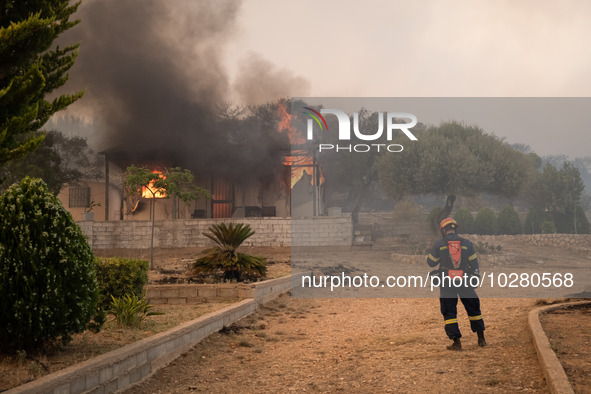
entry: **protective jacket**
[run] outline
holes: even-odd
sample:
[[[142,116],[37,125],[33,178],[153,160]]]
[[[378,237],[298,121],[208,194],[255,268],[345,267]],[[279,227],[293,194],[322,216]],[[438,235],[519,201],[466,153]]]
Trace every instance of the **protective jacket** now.
[[[462,270],[469,276],[480,276],[477,254],[471,241],[461,237],[455,233],[449,233],[446,237],[436,242],[427,258],[427,262],[429,266],[434,267],[439,264],[441,269]],[[456,252],[453,249],[450,253],[450,247],[459,246],[461,252],[459,261],[457,267],[452,259],[452,255]]]

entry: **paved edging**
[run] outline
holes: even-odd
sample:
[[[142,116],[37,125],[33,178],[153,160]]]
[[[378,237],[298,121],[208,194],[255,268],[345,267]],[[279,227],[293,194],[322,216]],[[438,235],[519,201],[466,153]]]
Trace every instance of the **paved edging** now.
[[[543,371],[550,392],[559,394],[568,393],[574,393],[572,386],[560,362],[551,347],[549,340],[542,327],[540,320],[540,315],[559,309],[567,308],[573,306],[588,304],[589,301],[577,302],[551,305],[537,308],[530,311],[528,317],[529,326],[534,339],[534,344],[538,357],[539,363]]]
[[[205,315],[176,327],[166,332],[160,333],[48,375],[10,390],[5,393],[56,393],[64,394],[88,392],[100,394],[117,391],[143,380],[175,359],[212,333],[254,312],[259,305],[270,300],[291,289],[291,276],[256,283],[254,298],[244,300],[220,310]]]

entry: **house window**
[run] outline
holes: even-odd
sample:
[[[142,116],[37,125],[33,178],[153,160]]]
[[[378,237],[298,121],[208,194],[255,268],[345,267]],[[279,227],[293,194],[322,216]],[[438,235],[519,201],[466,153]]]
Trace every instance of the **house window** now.
[[[90,187],[70,187],[69,192],[69,208],[81,207],[86,208],[90,206]]]

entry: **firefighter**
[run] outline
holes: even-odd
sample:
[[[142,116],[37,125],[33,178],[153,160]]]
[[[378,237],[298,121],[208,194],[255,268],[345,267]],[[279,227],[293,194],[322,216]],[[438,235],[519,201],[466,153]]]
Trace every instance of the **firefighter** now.
[[[458,223],[452,218],[446,218],[440,224],[440,231],[443,238],[435,243],[427,259],[428,265],[432,267],[439,265],[439,269],[431,273],[441,278],[440,294],[440,305],[445,324],[445,332],[453,343],[446,348],[450,350],[461,350],[461,334],[457,320],[457,311],[458,295],[465,308],[470,322],[471,330],[477,334],[479,347],[487,346],[484,336],[485,328],[480,307],[480,301],[474,289],[470,284],[468,279],[473,276],[480,276],[477,255],[471,242],[457,235]],[[452,281],[455,276],[460,276],[462,280]]]

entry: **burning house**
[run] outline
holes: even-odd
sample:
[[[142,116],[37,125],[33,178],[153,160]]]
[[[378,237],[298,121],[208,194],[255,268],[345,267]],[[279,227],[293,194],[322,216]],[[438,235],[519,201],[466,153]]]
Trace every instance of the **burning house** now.
[[[178,144],[170,143],[176,139],[121,145],[101,152],[105,158],[105,180],[80,187],[69,187],[60,196],[65,206],[69,208],[77,220],[85,219],[85,211],[94,205],[94,220],[149,220],[151,216],[151,204],[155,204],[155,215],[159,220],[168,219],[262,217],[303,217],[320,215],[323,211],[322,185],[323,177],[316,156],[307,152],[302,136],[296,136],[290,127],[290,116],[283,103],[271,106],[277,113],[270,120],[250,119],[223,121],[211,125],[217,128],[217,136],[225,134],[226,144],[211,145],[208,151],[198,144],[197,134],[194,138],[177,139]],[[132,164],[150,169],[155,173],[160,173],[166,168],[175,167],[188,168],[196,177],[196,185],[210,191],[212,196],[210,200],[201,199],[187,204],[174,197],[168,198],[163,191],[145,186],[134,195],[126,194],[123,187],[126,168]],[[254,135],[261,138],[250,140],[246,137]],[[191,146],[196,146],[195,152],[188,151]]]
[[[320,213],[321,181],[318,163],[311,154],[291,155],[289,108],[276,104],[261,104],[297,93],[307,82],[264,61],[251,61],[240,64],[238,74],[229,77],[221,50],[234,34],[239,1],[207,2],[167,2],[147,0],[142,7],[126,2],[112,3],[98,0],[81,4],[77,16],[85,21],[70,32],[69,40],[83,43],[69,82],[73,86],[81,86],[87,92],[80,104],[84,112],[101,120],[101,150],[105,157],[105,182],[63,191],[61,199],[78,220],[95,201],[95,220],[149,220],[151,202],[156,201],[156,218],[216,218],[266,216],[312,216]],[[168,167],[178,167],[191,170],[198,185],[211,191],[213,199],[195,201],[188,206],[176,200],[146,195],[138,199],[125,195],[122,185],[125,169],[132,164],[158,171]],[[302,210],[292,203],[293,190],[305,189],[302,195],[316,196],[314,205],[302,202]],[[248,106],[249,114],[235,113],[227,103],[234,99]]]

